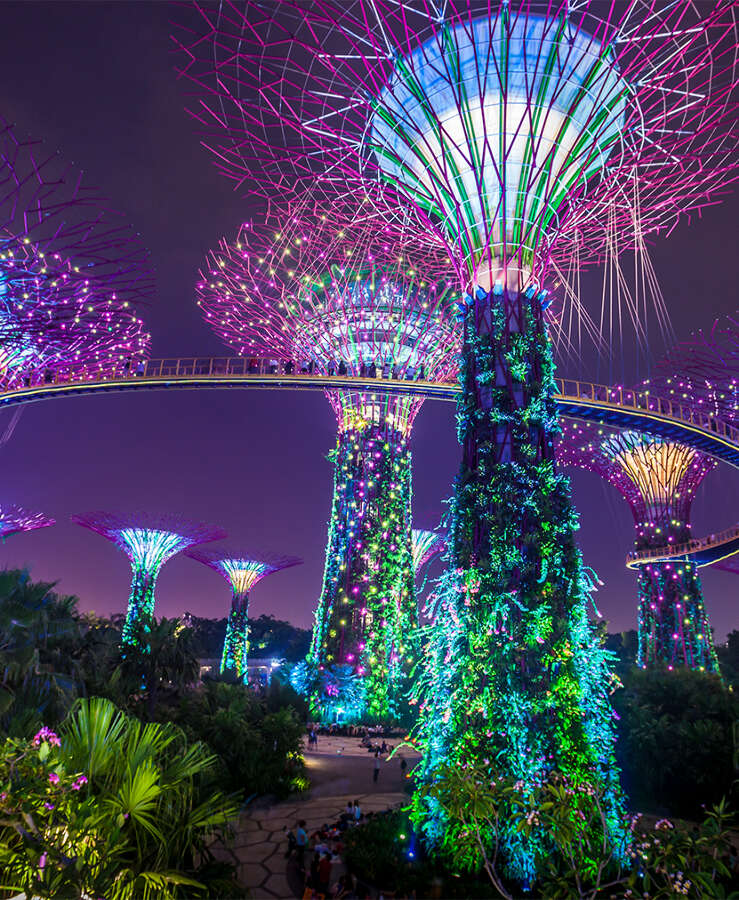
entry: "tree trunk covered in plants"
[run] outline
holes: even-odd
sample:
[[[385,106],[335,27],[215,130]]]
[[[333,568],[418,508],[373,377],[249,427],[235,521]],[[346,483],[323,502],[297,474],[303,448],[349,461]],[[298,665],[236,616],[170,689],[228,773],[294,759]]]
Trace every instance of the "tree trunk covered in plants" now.
[[[317,608],[308,665],[323,671],[341,668],[362,681],[363,691],[352,690],[352,703],[335,693],[342,679],[321,679],[322,689],[335,692],[330,698],[313,697],[315,707],[332,713],[341,708],[344,720],[352,721],[396,718],[400,713],[410,667],[415,661],[416,616],[411,547],[411,453],[407,438],[391,427],[361,421],[340,432],[334,454],[334,490],[322,594]]]
[[[248,676],[249,626],[248,615],[249,597],[248,593],[240,593],[234,592],[227,624],[220,669],[221,673],[228,672],[247,683]]]
[[[554,468],[553,438],[557,430],[552,357],[539,298],[533,292],[485,294],[481,290],[464,313],[464,345],[460,376],[462,391],[456,416],[463,456],[450,514],[449,567],[436,590],[425,669],[417,690],[420,712],[419,735],[427,747],[423,779],[432,782],[436,767],[445,762],[461,767],[476,766],[532,786],[557,769],[573,787],[597,784],[606,790],[609,844],[620,849],[623,837],[607,656],[596,640],[587,609],[592,583],[573,538],[578,523],[570,498],[569,481]],[[524,838],[511,814],[503,817],[501,845],[507,876],[531,886],[552,845],[542,830]],[[460,838],[459,826],[446,821],[432,803],[416,801],[415,818],[432,845],[442,849]]]
[[[639,596],[638,629],[639,646],[637,661],[642,668],[685,666],[692,669],[720,673],[710,625],[705,607],[700,576],[694,563],[678,561],[653,563],[640,567],[638,589]]]

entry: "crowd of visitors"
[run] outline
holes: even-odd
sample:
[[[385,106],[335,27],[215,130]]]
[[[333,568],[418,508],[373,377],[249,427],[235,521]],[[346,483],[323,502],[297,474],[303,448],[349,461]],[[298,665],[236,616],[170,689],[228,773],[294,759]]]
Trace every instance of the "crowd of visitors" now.
[[[344,838],[347,830],[372,817],[373,812],[364,817],[359,800],[349,802],[334,824],[324,824],[308,836],[305,820],[299,820],[292,829],[287,831],[287,843],[286,858],[293,858],[304,884],[303,900],[332,900],[342,898],[349,900],[363,900],[370,896],[368,887],[353,877],[343,864]],[[308,862],[307,854],[311,854]]]
[[[405,733],[399,729],[395,729],[380,725],[372,726],[334,723],[336,724],[308,724],[308,732],[314,732],[318,735],[345,737],[373,738],[377,739],[386,738],[400,738]]]

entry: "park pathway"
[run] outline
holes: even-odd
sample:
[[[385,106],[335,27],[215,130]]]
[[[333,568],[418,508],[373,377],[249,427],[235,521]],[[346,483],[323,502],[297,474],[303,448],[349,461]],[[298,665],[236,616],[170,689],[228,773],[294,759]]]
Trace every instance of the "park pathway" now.
[[[353,738],[322,738],[317,750],[305,751],[305,757],[311,788],[305,795],[266,807],[255,804],[242,814],[235,828],[235,838],[225,843],[218,843],[212,847],[216,857],[236,863],[239,882],[254,900],[286,899],[302,896],[302,887],[297,882],[295,866],[289,872],[285,852],[287,848],[286,829],[294,827],[297,820],[304,818],[308,835],[323,825],[336,822],[350,800],[358,800],[364,814],[386,810],[400,805],[407,800],[398,755],[382,765],[377,784],[373,783],[374,758]],[[418,754],[404,750],[409,773],[419,758]]]

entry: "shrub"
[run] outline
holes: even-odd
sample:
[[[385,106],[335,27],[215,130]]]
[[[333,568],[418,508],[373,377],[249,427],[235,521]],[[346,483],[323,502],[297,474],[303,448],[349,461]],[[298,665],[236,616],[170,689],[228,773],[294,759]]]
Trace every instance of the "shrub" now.
[[[104,897],[114,900],[133,898],[168,898],[203,893],[208,888],[199,881],[194,857],[202,854],[209,861],[205,840],[212,832],[224,828],[237,813],[235,803],[217,792],[202,790],[202,776],[213,764],[213,758],[201,744],[187,745],[181,730],[171,725],[143,724],[117,710],[108,700],[81,701],[57,734],[42,728],[31,742],[8,738],[0,749],[3,777],[0,799],[0,853],[5,887],[24,891],[28,897]]]
[[[189,692],[171,709],[163,707],[158,711],[178,723],[191,739],[203,741],[219,759],[218,780],[226,789],[244,794],[273,794],[282,799],[298,787],[297,780],[305,778],[301,743],[304,728],[294,709],[288,706],[270,711],[270,692],[260,695],[243,685],[208,681],[198,690]]]
[[[617,754],[623,773],[623,782],[634,809],[694,818],[702,816],[702,805],[711,805],[730,794],[734,777],[734,725],[739,715],[739,699],[727,689],[718,676],[684,669],[672,671],[631,669],[624,678],[624,690],[615,693],[614,705],[620,718]]]

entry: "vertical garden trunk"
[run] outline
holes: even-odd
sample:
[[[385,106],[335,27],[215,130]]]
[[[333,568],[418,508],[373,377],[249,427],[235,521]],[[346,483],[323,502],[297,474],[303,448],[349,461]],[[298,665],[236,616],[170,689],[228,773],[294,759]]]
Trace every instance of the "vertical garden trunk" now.
[[[427,746],[423,779],[431,782],[438,765],[479,766],[532,786],[556,769],[575,784],[596,784],[605,791],[610,845],[621,841],[620,806],[606,656],[597,643],[586,612],[591,584],[573,537],[577,526],[566,478],[554,470],[553,438],[557,429],[552,358],[539,299],[533,291],[484,293],[480,288],[464,314],[464,349],[460,375],[462,390],[457,416],[463,458],[451,510],[449,568],[436,593],[434,626],[430,633],[425,675],[417,692],[421,707],[420,734]],[[502,850],[508,876],[531,885],[551,842],[548,834],[535,832],[526,839],[511,822],[503,823]],[[431,842],[439,847],[457,836],[429,802],[417,800],[415,818]]]
[[[334,490],[322,594],[317,608],[308,665],[318,669],[312,700],[325,719],[339,716],[351,721],[396,718],[402,713],[409,669],[415,660],[415,631],[417,626],[411,552],[411,454],[407,438],[393,427],[359,418],[340,431],[334,455]]]
[[[249,627],[248,616],[249,594],[234,591],[227,624],[220,669],[221,673],[229,672],[247,684],[248,678]]]

